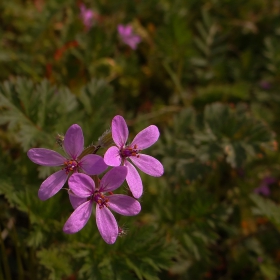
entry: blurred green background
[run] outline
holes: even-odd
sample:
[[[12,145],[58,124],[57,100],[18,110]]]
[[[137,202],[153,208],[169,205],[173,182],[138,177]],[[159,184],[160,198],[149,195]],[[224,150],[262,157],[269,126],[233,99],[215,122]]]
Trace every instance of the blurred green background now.
[[[271,280],[280,278],[280,209],[279,202],[280,156],[278,152],[280,99],[280,2],[276,0],[148,0],[89,1],[57,0],[12,0],[0,2],[0,237],[0,280],[59,279],[68,280],[85,279],[200,280],[263,279]],[[96,143],[98,139],[110,126],[111,120],[117,114],[123,115],[129,126],[131,142],[135,134],[150,124],[158,125],[161,133],[160,140],[146,152],[163,162],[165,173],[160,179],[141,174],[144,185],[144,193],[140,200],[142,207],[141,213],[133,218],[116,215],[119,225],[125,229],[126,234],[118,238],[114,245],[107,245],[100,236],[93,219],[76,235],[67,235],[61,230],[72,210],[66,191],[62,191],[54,197],[44,202],[38,199],[37,192],[42,181],[52,172],[51,168],[35,166],[26,155],[28,149],[38,147],[60,150],[55,140],[58,133],[63,135],[72,123],[80,124],[84,132],[86,146]],[[133,49],[118,31],[118,24],[131,26],[133,33],[141,42]],[[100,150],[102,156],[106,150]]]

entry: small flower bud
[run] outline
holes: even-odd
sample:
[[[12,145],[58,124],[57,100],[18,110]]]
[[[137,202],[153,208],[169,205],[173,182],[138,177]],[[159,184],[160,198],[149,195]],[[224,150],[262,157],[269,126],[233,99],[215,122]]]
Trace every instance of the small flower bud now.
[[[99,137],[97,145],[101,147],[102,148],[107,148],[115,144],[113,143],[115,142],[113,142],[111,129],[106,130],[104,133],[103,133],[101,137]]]
[[[56,139],[56,143],[61,147],[63,147],[64,137],[63,135],[57,134]]]
[[[85,156],[89,154],[93,154],[96,153],[97,149],[98,150],[96,146],[92,145],[88,147],[83,150],[83,151],[78,158],[81,159]]]

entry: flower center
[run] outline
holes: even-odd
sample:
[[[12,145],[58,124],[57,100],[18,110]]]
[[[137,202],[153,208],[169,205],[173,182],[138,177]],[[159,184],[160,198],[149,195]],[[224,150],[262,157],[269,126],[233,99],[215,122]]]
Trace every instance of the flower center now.
[[[97,191],[96,191],[94,195],[94,201],[99,205],[99,209],[101,209],[105,206],[108,207],[108,205],[109,199],[101,193]]]
[[[78,166],[78,162],[75,160],[67,160],[69,161],[65,161],[64,164],[65,167],[63,168],[65,171],[67,175],[70,172],[75,172],[77,170]]]
[[[128,147],[123,148],[120,150],[120,154],[122,158],[126,158],[131,156],[135,156],[137,157],[141,156],[138,154],[142,151],[137,149],[137,145],[135,144],[133,148],[128,146]]]

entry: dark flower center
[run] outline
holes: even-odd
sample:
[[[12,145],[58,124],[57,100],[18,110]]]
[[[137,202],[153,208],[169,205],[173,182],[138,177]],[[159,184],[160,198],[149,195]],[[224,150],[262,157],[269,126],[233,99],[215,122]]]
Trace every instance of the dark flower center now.
[[[75,160],[67,160],[69,161],[65,161],[64,164],[65,167],[63,168],[65,171],[67,175],[70,172],[75,172],[77,170],[78,166],[78,162]]]
[[[108,207],[108,205],[109,199],[101,193],[97,191],[96,191],[93,198],[95,202],[99,205],[99,209],[101,209],[105,206]]]
[[[137,145],[133,145],[135,146],[133,148],[128,146],[129,147],[122,148],[120,151],[120,156],[123,158],[125,158],[133,156],[139,157],[140,155],[138,154],[142,151],[137,149]]]

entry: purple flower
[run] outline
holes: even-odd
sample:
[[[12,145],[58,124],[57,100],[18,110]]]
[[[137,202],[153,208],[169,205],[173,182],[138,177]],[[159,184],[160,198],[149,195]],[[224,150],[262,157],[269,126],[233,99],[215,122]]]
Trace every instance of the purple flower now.
[[[94,18],[96,17],[96,13],[90,9],[87,9],[84,4],[81,4],[80,7],[80,15],[84,25],[87,28],[85,29],[90,29],[92,27]]]
[[[275,183],[276,181],[276,179],[272,177],[268,177],[270,176],[263,178],[263,179],[259,187],[254,189],[254,192],[258,194],[263,194],[265,196],[269,196],[271,192],[269,186],[271,184]]]
[[[102,157],[94,154],[90,154],[80,158],[79,157],[83,150],[84,146],[84,139],[82,130],[80,126],[74,123],[67,131],[64,138],[63,144],[62,144],[67,156],[65,157],[52,150],[41,148],[34,148],[29,150],[27,154],[31,161],[42,166],[61,166],[62,169],[51,175],[42,183],[38,192],[38,195],[41,200],[46,200],[56,194],[63,186],[67,180],[68,176],[76,172],[84,172],[90,175],[96,175],[102,173],[107,167]]]
[[[137,215],[141,210],[141,205],[137,200],[129,196],[120,194],[112,194],[108,196],[103,193],[115,191],[125,180],[127,173],[127,168],[122,166],[119,167],[116,167],[107,172],[100,181],[99,186],[95,187],[95,183],[88,175],[82,174],[75,174],[70,177],[68,182],[71,192],[69,197],[72,205],[75,209],[64,225],[63,230],[65,233],[72,234],[81,230],[88,221],[91,215],[94,203],[96,203],[96,222],[99,232],[106,243],[113,244],[116,240],[119,234],[119,228],[115,218],[109,209],[110,209],[124,216],[130,216]]]
[[[131,25],[126,25],[119,24],[117,28],[118,30],[118,32],[123,42],[128,45],[134,50],[138,47],[136,46],[141,42],[141,38],[140,36],[133,33],[133,30]]]
[[[156,159],[148,155],[142,154],[141,150],[148,148],[158,140],[159,136],[159,130],[155,125],[151,125],[138,133],[133,140],[131,144],[127,145],[126,144],[129,132],[126,122],[122,116],[116,115],[112,121],[112,137],[116,145],[109,148],[104,155],[104,160],[107,165],[112,166],[116,166],[123,165],[127,167],[128,171],[126,179],[130,189],[134,197],[138,198],[142,195],[143,187],[141,178],[135,167],[128,160],[128,159],[141,170],[145,173],[152,176],[158,177],[162,175],[164,171],[162,164]]]

